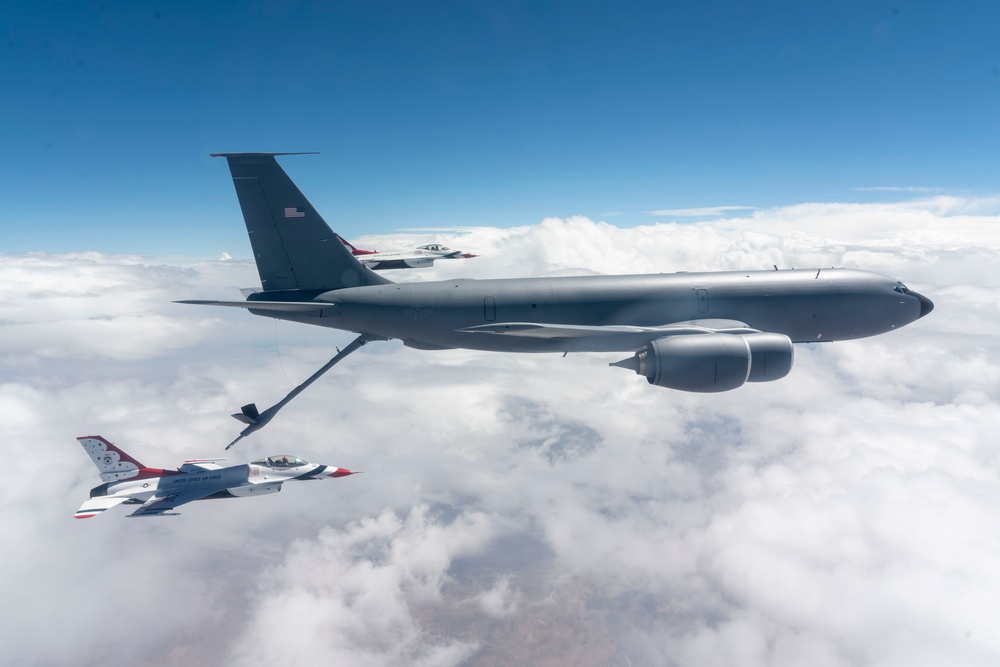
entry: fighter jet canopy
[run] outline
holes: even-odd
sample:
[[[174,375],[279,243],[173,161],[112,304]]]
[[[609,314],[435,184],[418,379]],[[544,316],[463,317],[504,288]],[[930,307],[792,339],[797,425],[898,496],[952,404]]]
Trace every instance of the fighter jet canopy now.
[[[274,468],[292,468],[307,465],[307,463],[297,457],[290,455],[277,455],[254,461],[253,460],[252,465],[264,466]]]

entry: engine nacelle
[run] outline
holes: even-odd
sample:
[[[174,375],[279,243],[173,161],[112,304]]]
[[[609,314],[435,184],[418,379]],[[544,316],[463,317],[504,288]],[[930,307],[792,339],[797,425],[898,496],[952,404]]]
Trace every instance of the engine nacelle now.
[[[767,382],[777,380],[786,376],[792,368],[794,357],[794,349],[791,340],[783,334],[770,333],[745,334],[741,337],[748,343],[751,355],[751,369],[747,378],[747,382]]]
[[[669,336],[653,340],[631,358],[623,360],[611,365],[633,369],[637,374],[645,376],[650,384],[685,391],[706,393],[727,391],[740,387],[747,381],[762,382],[780,379],[790,371],[793,360],[792,343],[786,335],[766,333],[741,335],[710,333],[704,334]]]

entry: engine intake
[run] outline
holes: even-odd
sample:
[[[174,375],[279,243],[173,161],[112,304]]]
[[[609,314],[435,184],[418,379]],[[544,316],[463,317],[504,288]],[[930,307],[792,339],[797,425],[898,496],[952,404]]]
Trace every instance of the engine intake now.
[[[652,340],[632,357],[610,365],[634,370],[637,374],[645,376],[650,384],[685,391],[706,393],[727,391],[740,387],[746,382],[765,382],[779,379],[787,375],[793,363],[793,347],[790,339],[782,334],[764,333],[742,335],[711,333],[705,334],[668,336]]]

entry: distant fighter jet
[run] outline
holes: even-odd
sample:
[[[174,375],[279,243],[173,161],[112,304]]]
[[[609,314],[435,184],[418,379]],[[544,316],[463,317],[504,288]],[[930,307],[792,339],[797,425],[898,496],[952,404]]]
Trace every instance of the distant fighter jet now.
[[[194,500],[246,497],[278,493],[285,481],[335,478],[356,474],[350,470],[305,462],[291,455],[271,456],[248,464],[221,467],[215,463],[224,459],[201,459],[187,460],[176,470],[148,468],[101,436],[89,436],[77,438],[98,469],[104,483],[92,489],[90,498],[76,512],[75,519],[91,518],[118,504],[141,505],[130,517],[178,515],[168,511]]]
[[[747,382],[776,381],[789,373],[793,363],[793,344],[858,339],[896,330],[930,313],[934,303],[894,278],[866,271],[826,268],[658,274],[436,281],[396,283],[366,268],[340,240],[279,165],[273,153],[223,153],[230,168],[262,284],[261,292],[249,291],[245,301],[185,301],[181,303],[247,308],[253,314],[356,332],[358,337],[282,402],[260,413],[252,403],[237,417],[248,424],[241,437],[265,425],[281,407],[342,358],[370,341],[399,339],[407,346],[421,350],[470,349],[510,352],[630,352],[630,357],[609,365],[632,370],[653,385],[691,392],[719,392],[735,389]]]
[[[412,250],[391,252],[380,252],[373,250],[359,249],[338,235],[340,239],[351,251],[354,256],[365,266],[373,270],[424,268],[432,266],[436,260],[445,259],[453,259],[472,258],[478,255],[454,250],[444,245],[435,243],[420,246]]]

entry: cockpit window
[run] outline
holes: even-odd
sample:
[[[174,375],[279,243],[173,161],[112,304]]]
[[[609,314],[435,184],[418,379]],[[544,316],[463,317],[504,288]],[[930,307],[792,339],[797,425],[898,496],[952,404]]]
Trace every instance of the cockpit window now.
[[[291,468],[306,465],[306,462],[294,456],[288,455],[278,455],[272,456],[252,462],[252,465],[264,466],[274,468]]]
[[[421,246],[420,249],[425,249],[425,250],[445,252],[449,251],[451,249],[446,246],[439,244],[428,244],[430,245]]]
[[[897,283],[893,290],[901,294],[908,294],[910,291],[905,285],[901,283]]]

